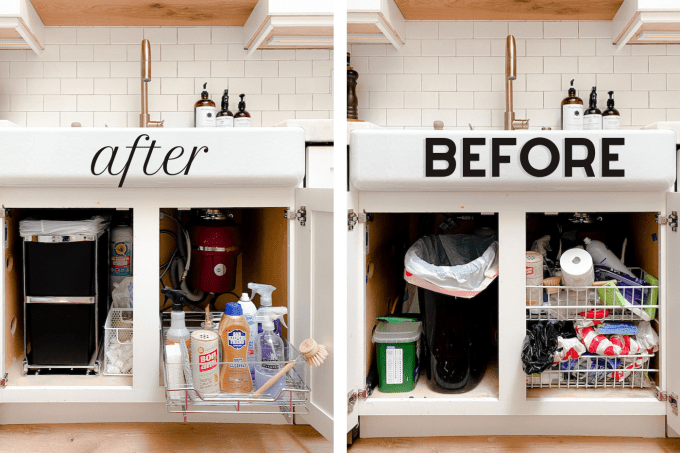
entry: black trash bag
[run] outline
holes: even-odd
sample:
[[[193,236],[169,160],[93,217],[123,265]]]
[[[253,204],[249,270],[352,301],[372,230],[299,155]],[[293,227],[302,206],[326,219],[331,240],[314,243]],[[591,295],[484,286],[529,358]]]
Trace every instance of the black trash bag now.
[[[572,322],[559,322],[555,323],[543,322],[539,322],[527,329],[523,345],[521,357],[524,371],[527,375],[541,373],[550,367],[553,363],[554,355],[558,346],[558,337],[569,338],[575,336],[575,333]]]

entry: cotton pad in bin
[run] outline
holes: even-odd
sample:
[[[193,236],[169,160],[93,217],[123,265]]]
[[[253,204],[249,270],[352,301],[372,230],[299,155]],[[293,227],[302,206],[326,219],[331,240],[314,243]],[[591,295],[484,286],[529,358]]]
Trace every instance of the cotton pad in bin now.
[[[387,393],[399,393],[414,390],[419,374],[419,362],[420,338],[422,331],[421,322],[408,321],[395,323],[380,322],[373,333],[373,341],[376,345],[379,380],[379,391]]]
[[[405,256],[405,266],[404,277],[406,281],[416,286],[432,291],[447,295],[465,298],[472,298],[488,287],[497,277],[499,272],[498,257],[498,243],[495,236],[485,237],[462,234],[432,235],[422,237],[411,246]]]

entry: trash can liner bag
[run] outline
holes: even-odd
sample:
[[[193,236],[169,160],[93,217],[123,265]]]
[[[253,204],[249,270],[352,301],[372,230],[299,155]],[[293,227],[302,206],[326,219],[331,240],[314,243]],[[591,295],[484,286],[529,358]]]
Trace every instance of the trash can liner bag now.
[[[498,242],[495,236],[485,237],[463,234],[454,234],[450,235],[430,235],[420,238],[410,247],[405,256],[405,267],[406,271],[443,289],[454,291],[471,291],[482,289],[486,278],[494,272],[498,265]]]

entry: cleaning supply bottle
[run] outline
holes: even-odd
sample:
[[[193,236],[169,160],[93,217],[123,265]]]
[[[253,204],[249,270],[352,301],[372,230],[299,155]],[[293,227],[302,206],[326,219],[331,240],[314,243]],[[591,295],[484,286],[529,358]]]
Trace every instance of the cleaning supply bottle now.
[[[247,350],[249,339],[249,331],[248,324],[238,303],[231,302],[226,304],[225,309],[219,324],[218,331],[222,346],[224,362],[221,367],[219,376],[220,390],[227,393],[248,393],[252,391],[252,377],[247,362]]]
[[[584,240],[586,251],[592,256],[594,264],[606,266],[610,268],[624,273],[633,276],[632,271],[622,263],[619,259],[602,241],[592,240],[589,238],[585,238]]]
[[[583,101],[576,95],[576,91],[573,85],[575,80],[571,79],[571,85],[568,92],[568,97],[563,100],[561,104],[562,108],[562,130],[583,130],[584,126],[583,115]]]
[[[171,325],[166,334],[166,342],[168,345],[175,344],[185,343],[187,348],[187,352],[190,352],[190,334],[186,326],[185,321],[184,304],[186,297],[182,291],[176,290],[169,288],[164,288],[160,291],[172,300]]]
[[[234,116],[230,110],[229,112],[229,100],[228,89],[225,89],[222,99],[222,110],[217,114],[216,123],[216,127],[234,127]]]
[[[607,104],[608,108],[603,114],[603,130],[616,130],[620,129],[620,113],[614,108],[615,102],[613,98],[614,91],[608,91],[609,97]]]
[[[597,107],[597,96],[596,87],[593,87],[590,95],[589,104],[589,109],[584,112],[584,130],[602,130],[603,126],[602,113]]]
[[[267,313],[256,318],[258,323],[262,325],[263,330],[262,334],[258,336],[256,343],[256,349],[257,361],[255,367],[255,391],[263,385],[274,375],[280,370],[285,360],[285,345],[280,336],[275,333],[275,320],[283,315],[272,313]],[[275,398],[285,387],[287,377],[283,376],[268,389],[264,393]]]
[[[283,307],[272,307],[272,293],[277,289],[273,286],[264,284],[252,283],[248,283],[248,288],[252,290],[252,294],[251,299],[254,299],[256,293],[260,295],[260,308],[257,310],[256,317],[262,317],[267,310],[273,313],[283,314],[287,314],[287,308]],[[277,318],[275,321],[275,331],[280,337],[281,333],[281,322]],[[263,332],[261,323],[256,321],[258,326],[257,331],[258,335]]]
[[[251,119],[251,115],[245,110],[246,106],[245,99],[244,101],[245,94],[240,94],[241,101],[239,102],[238,107],[239,111],[234,115],[234,127],[250,127]]]
[[[207,82],[203,86],[203,90],[201,94],[201,99],[195,103],[195,127],[199,128],[202,127],[215,127],[216,111],[216,106],[214,102],[209,99],[209,94],[207,90]]]
[[[247,293],[243,293],[238,303],[241,307],[244,317],[245,317],[249,327],[250,339],[248,345],[248,350],[247,361],[250,362],[255,361],[254,343],[257,335],[258,334],[255,320],[257,309],[254,303],[250,299]],[[251,374],[254,379],[254,367],[250,365]]]

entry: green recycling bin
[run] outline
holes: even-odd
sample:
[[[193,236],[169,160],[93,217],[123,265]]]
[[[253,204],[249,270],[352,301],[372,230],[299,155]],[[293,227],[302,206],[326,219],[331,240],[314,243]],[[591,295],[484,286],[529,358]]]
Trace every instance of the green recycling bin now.
[[[373,333],[373,341],[376,345],[379,377],[379,391],[387,393],[398,393],[412,391],[415,387],[419,373],[419,360],[420,338],[422,331],[421,322],[410,321],[397,323],[380,322]]]

